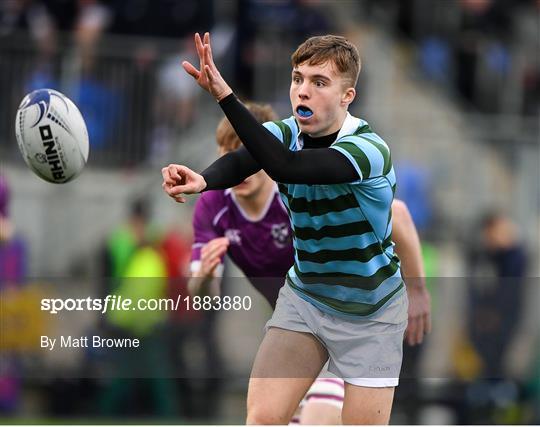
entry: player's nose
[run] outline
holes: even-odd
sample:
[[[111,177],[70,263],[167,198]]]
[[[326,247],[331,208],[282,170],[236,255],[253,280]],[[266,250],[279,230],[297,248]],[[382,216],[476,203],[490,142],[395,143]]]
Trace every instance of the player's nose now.
[[[305,82],[299,86],[298,91],[298,95],[300,99],[307,99],[310,97],[309,88],[309,84],[306,82]]]

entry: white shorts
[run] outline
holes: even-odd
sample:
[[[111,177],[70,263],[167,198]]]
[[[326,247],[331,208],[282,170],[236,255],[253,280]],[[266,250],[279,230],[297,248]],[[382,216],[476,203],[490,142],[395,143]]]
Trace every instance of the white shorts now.
[[[266,330],[272,327],[313,334],[327,349],[329,356],[328,371],[350,384],[366,387],[393,387],[398,385],[403,353],[403,337],[407,324],[407,297],[404,291],[395,296],[386,306],[380,309],[376,318],[340,317],[326,313],[298,296],[286,283],[281,289],[274,314],[266,325]],[[380,310],[389,311],[385,316],[380,314]]]

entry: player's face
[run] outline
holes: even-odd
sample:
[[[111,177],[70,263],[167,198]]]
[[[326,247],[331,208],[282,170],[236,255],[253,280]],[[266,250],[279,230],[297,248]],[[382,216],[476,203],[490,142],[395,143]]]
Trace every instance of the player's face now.
[[[266,181],[270,179],[266,173],[262,169],[260,171],[250,176],[237,186],[233,187],[233,191],[236,197],[245,198],[252,198],[258,195],[263,188]],[[227,154],[231,150],[226,150],[221,147],[217,150],[220,156]]]
[[[262,170],[247,178],[241,183],[233,188],[233,191],[236,197],[245,198],[253,198],[259,194],[268,178],[267,174]]]
[[[346,115],[347,107],[354,98],[355,94],[354,88],[347,86],[346,81],[340,73],[338,73],[333,63],[329,61],[321,65],[309,65],[305,63],[293,68],[290,92],[290,98],[294,115],[302,132],[314,137],[325,136],[338,131],[342,125]]]

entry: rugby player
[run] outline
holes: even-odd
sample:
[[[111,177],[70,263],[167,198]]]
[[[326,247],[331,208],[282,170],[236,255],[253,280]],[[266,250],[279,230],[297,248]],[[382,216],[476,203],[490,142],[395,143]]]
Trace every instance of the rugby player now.
[[[294,232],[294,263],[288,272],[252,370],[247,399],[247,422],[251,424],[282,424],[289,421],[301,400],[327,361],[329,371],[345,380],[345,393],[341,419],[344,424],[384,424],[389,422],[394,392],[401,366],[403,337],[407,324],[407,298],[391,236],[392,231],[391,208],[396,183],[389,148],[364,120],[351,116],[347,111],[356,94],[355,88],[360,68],[360,60],[356,48],[343,37],[329,35],[313,37],[301,44],[292,56],[292,78],[290,93],[293,116],[285,120],[260,124],[238,100],[220,74],[212,59],[210,37],[207,32],[203,39],[196,33],[195,42],[200,62],[199,69],[184,60],[182,65],[201,87],[214,96],[244,144],[241,148],[220,158],[199,175],[185,166],[172,164],[162,169],[164,190],[178,202],[184,202],[186,194],[233,187],[262,168],[276,181]],[[422,315],[423,330],[429,329],[429,316]]]
[[[191,295],[218,295],[223,267],[223,256],[227,253],[234,262],[274,309],[285,274],[294,262],[290,225],[287,212],[279,197],[276,184],[262,169],[232,189],[208,191],[202,194],[196,204],[193,217],[194,238],[191,266],[192,279],[187,283]],[[336,378],[317,378],[302,401],[292,419],[292,423],[309,424],[340,424],[344,385],[343,380]],[[401,269],[409,281],[424,277],[424,272],[418,235],[408,209],[404,203],[396,199],[392,204],[393,228],[393,239],[398,257],[402,260]],[[421,316],[429,309],[429,301],[427,307],[417,307],[424,302],[414,291],[414,285],[407,283],[409,294],[409,325],[407,331],[409,345],[420,344],[423,339]],[[242,143],[227,119],[223,118],[216,128],[216,140],[220,157],[237,149]],[[276,120],[276,114],[269,105],[246,104],[247,108],[260,123]]]

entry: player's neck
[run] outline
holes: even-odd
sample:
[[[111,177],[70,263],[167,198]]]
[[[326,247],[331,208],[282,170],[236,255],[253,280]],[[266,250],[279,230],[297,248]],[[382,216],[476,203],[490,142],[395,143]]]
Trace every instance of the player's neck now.
[[[235,197],[238,203],[249,217],[254,220],[258,218],[262,215],[264,210],[268,208],[269,203],[275,192],[275,183],[271,179],[267,179],[264,183],[259,191],[251,196],[247,197]]]

